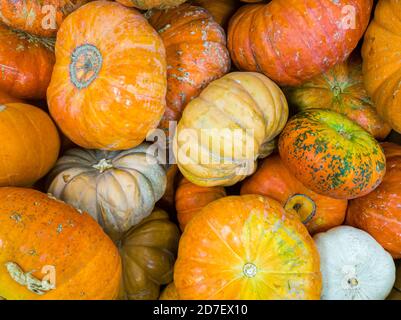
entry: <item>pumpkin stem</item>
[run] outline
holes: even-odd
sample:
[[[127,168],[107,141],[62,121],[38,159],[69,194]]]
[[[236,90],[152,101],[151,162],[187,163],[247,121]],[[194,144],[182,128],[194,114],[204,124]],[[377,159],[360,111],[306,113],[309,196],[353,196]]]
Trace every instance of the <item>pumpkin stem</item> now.
[[[113,168],[113,165],[111,161],[106,159],[101,159],[98,163],[92,166],[94,168],[100,171],[100,173],[102,173],[108,170]]]
[[[243,272],[246,277],[251,278],[255,277],[257,273],[257,267],[252,263],[246,263],[243,268]]]
[[[20,39],[28,41],[30,43],[38,45],[39,44],[43,46],[47,49],[53,52],[55,47],[56,38],[52,38],[40,37],[33,35],[21,30],[13,29],[10,28],[11,32],[12,32],[17,35]]]

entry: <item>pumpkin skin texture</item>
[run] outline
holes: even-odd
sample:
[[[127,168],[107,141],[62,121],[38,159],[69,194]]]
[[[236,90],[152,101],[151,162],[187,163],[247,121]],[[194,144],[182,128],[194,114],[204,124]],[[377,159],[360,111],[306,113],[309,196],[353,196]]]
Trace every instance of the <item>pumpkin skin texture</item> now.
[[[140,13],[133,9],[126,8],[114,2],[102,1],[95,1],[84,5],[66,18],[59,30],[56,45],[56,63],[47,95],[50,113],[66,136],[79,146],[90,149],[115,150],[123,150],[135,147],[144,141],[149,131],[156,128],[165,110],[166,78],[166,63],[165,50],[161,39]]]
[[[175,7],[185,2],[187,0],[115,0],[118,2],[128,7],[133,7],[144,10],[153,9],[153,8],[160,9],[166,9],[170,8]]]
[[[5,0],[0,2],[0,19],[2,22],[15,29],[22,30],[31,34],[43,37],[51,37],[56,35],[58,28],[65,17],[73,11],[91,0],[32,0],[28,1],[22,0]]]
[[[53,49],[54,41],[47,39],[40,39],[20,31],[13,30],[1,23],[0,24],[0,86],[1,90],[6,92],[10,95],[22,99],[42,99],[46,97],[46,90],[50,81],[55,60]]]
[[[22,103],[22,100],[21,100],[17,98],[13,97],[6,92],[0,90],[0,104],[13,103]]]
[[[167,131],[169,127],[169,121],[178,121],[181,117],[182,112],[188,102],[199,95],[202,90],[212,81],[221,77],[230,70],[230,59],[226,44],[225,32],[214,20],[209,12],[202,8],[188,4],[184,4],[176,8],[165,11],[151,11],[149,22],[159,33],[166,48],[168,70],[167,71],[167,108],[161,123],[160,127]]]
[[[221,187],[201,187],[194,184],[183,178],[180,182],[177,189],[176,193],[175,202],[177,214],[177,218],[182,231],[185,230],[186,225],[191,221],[193,217],[197,215],[201,210],[205,206],[210,203],[226,196],[225,188]]]
[[[156,209],[153,213],[139,224],[130,229],[123,239],[120,246],[120,252],[123,263],[123,283],[120,290],[120,299],[139,300],[154,300],[159,298],[160,286],[169,283],[173,280],[173,268],[177,251],[180,234],[177,226],[168,220],[168,214],[162,210]]]
[[[174,139],[173,150],[181,173],[191,182],[200,186],[210,187],[215,186],[229,186],[235,184],[254,172],[256,168],[256,158],[268,156],[273,150],[274,140],[284,127],[288,117],[288,106],[284,95],[278,86],[260,73],[233,72],[209,84],[207,88],[203,90],[199,97],[194,99],[188,104],[178,125]]]
[[[320,194],[339,199],[351,199],[363,196],[371,192],[382,182],[386,169],[386,160],[382,149],[378,142],[368,133],[358,125],[342,115],[332,111],[320,109],[314,109],[300,113],[291,119],[282,133],[279,140],[279,152],[284,163],[299,181],[312,190]]]
[[[362,49],[364,82],[367,90],[375,103],[378,112],[390,125],[396,132],[401,133],[401,96],[400,92],[401,82],[401,78],[398,71],[401,67],[401,62],[399,58],[399,53],[401,49],[399,38],[401,34],[401,18],[399,14],[401,7],[401,2],[393,0],[384,0],[378,2],[375,11],[374,19],[372,20],[366,33]]]
[[[377,189],[365,196],[351,201],[349,207],[347,217],[347,224],[363,230],[367,232],[372,236],[395,258],[401,258],[401,209],[400,205],[401,201],[401,147],[391,143],[384,143],[383,145],[387,161],[387,171],[383,181]]]
[[[0,158],[2,159],[0,167],[0,186],[30,186],[48,173],[55,163],[59,154],[60,144],[60,139],[56,127],[49,116],[45,112],[40,109],[30,105],[21,103],[7,103],[0,106],[0,135],[4,138],[0,152]]]
[[[205,207],[187,226],[180,241],[178,255],[174,271],[174,282],[180,299],[219,300],[319,299],[321,288],[321,275],[319,269],[319,257],[314,242],[297,216],[285,212],[277,201],[256,195],[226,197],[213,202]]]
[[[176,289],[174,283],[175,282],[172,282],[163,290],[159,298],[159,300],[180,300]]]
[[[226,27],[230,18],[235,13],[239,6],[239,1],[235,0],[215,0],[211,1],[207,0],[194,0],[194,4],[198,5],[204,8],[210,12],[214,18],[216,22],[220,24],[222,27]]]
[[[307,188],[297,179],[292,174],[283,163],[278,154],[264,159],[262,163],[254,175],[245,180],[241,188],[241,194],[258,194],[275,199],[287,210],[296,215],[298,214],[301,220],[311,234],[326,231],[343,223],[345,218],[348,200],[340,200],[320,195]]]
[[[116,299],[118,292],[121,275],[121,260],[117,249],[112,242],[104,233],[96,222],[86,213],[80,213],[72,207],[35,190],[19,188],[0,188],[0,237],[2,241],[2,249],[0,253],[0,295],[8,300],[34,300],[38,299],[55,300],[99,300]],[[53,267],[56,273],[56,279],[55,288],[48,291],[41,290],[43,294],[35,293],[13,279],[5,266],[8,261],[17,265],[26,273],[35,270],[32,275],[39,280],[49,273],[43,271],[45,267]]]
[[[378,114],[373,103],[364,88],[361,63],[356,59],[350,59],[343,63],[337,65],[325,73],[314,78],[299,87],[290,88],[286,91],[286,95],[290,104],[297,107],[300,111],[316,108],[321,109],[328,109],[343,114],[361,126],[373,136],[377,139],[382,140],[386,138],[392,129]]]
[[[143,219],[151,214],[155,204],[164,194],[166,187],[166,174],[165,170],[152,155],[148,154],[148,143],[129,150],[118,152],[110,152],[94,150],[74,149],[67,151],[64,156],[60,158],[49,176],[49,185],[48,192],[79,209],[90,213],[113,239],[117,238]]]
[[[319,250],[323,280],[322,300],[383,300],[388,296],[392,289],[395,279],[395,265],[391,255],[384,250],[368,233],[352,227],[346,226],[341,226],[332,229],[327,232],[317,234],[314,239]]]
[[[363,34],[369,22],[373,0],[356,0],[322,1],[308,0],[304,1],[292,0],[274,0],[267,4],[258,4],[241,7],[230,21],[228,33],[228,47],[233,61],[240,70],[262,72],[278,84],[284,86],[296,86],[326,71],[338,63],[344,61],[357,45]],[[344,10],[348,5],[355,10],[355,26],[348,26],[349,10]]]

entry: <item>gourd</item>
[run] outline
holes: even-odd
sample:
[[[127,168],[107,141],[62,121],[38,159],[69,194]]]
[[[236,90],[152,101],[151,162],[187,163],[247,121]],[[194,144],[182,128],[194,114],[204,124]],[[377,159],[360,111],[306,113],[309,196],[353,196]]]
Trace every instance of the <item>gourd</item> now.
[[[346,226],[340,226],[323,233],[317,234],[314,238],[320,254],[323,283],[322,300],[383,300],[387,297],[391,290],[395,281],[395,266],[392,258],[368,233],[352,227]]]
[[[17,98],[13,97],[6,92],[4,91],[0,91],[0,104],[13,103],[17,102],[21,102],[23,101]]]
[[[209,11],[212,15],[217,23],[219,23],[222,27],[226,27],[230,18],[236,11],[240,5],[238,0],[215,0],[211,1],[207,0],[194,0],[193,3],[202,7]]]
[[[171,283],[165,287],[165,288],[162,292],[159,298],[159,300],[180,300],[175,287],[174,282]]]
[[[126,6],[131,7],[140,8],[138,9],[146,10],[155,8],[160,9],[167,9],[178,6],[179,5],[185,2],[187,0],[115,0],[118,2]]]

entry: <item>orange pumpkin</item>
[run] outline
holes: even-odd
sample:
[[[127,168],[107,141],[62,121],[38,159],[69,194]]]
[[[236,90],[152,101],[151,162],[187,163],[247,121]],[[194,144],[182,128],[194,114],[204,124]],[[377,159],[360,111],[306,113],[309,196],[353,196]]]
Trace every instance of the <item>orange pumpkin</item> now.
[[[217,23],[224,27],[228,24],[228,22],[231,17],[239,7],[239,0],[212,0],[214,1],[206,0],[196,0],[192,2],[204,8],[210,12]]]
[[[229,300],[248,299],[320,299],[322,281],[320,271],[319,255],[312,239],[298,217],[285,211],[277,201],[257,195],[226,197],[213,202],[204,208],[186,228],[179,244],[178,258],[175,265],[174,282],[180,299],[225,299]]]
[[[296,0],[273,0],[269,3],[242,6],[230,21],[228,33],[228,46],[234,63],[240,70],[262,72],[280,85],[299,85],[311,78],[318,75],[345,60],[358,44],[368,24],[372,7],[373,0],[340,0],[336,1]]]
[[[347,206],[347,200],[340,200],[320,195],[305,187],[299,180],[294,177],[283,163],[278,155],[274,155],[264,160],[255,174],[246,180],[241,187],[241,194],[258,194],[272,198],[280,202],[285,209],[293,214],[298,215],[311,234],[326,231],[343,223],[345,218]]]
[[[6,92],[0,90],[0,104],[12,103],[19,102],[23,102],[20,99],[13,97]]]
[[[279,152],[284,163],[299,181],[316,193],[339,199],[351,199],[363,196],[371,192],[382,182],[386,169],[386,162],[384,154],[378,142],[367,132],[361,127],[343,115],[332,111],[321,109],[313,109],[299,113],[288,122],[279,139]]]
[[[386,250],[392,254],[394,258],[401,258],[401,168],[401,147],[392,143],[384,143],[383,145],[387,161],[387,172],[380,186],[371,193],[361,198],[350,201],[346,222],[350,225],[363,230],[372,235]]]
[[[163,290],[159,298],[159,300],[180,300],[174,284],[172,281],[164,290]]]
[[[0,188],[0,296],[12,300],[29,300],[44,299],[48,300],[99,299],[113,299],[117,297],[121,275],[121,260],[117,249],[112,242],[103,232],[99,225],[86,213],[79,212],[70,206],[32,189],[12,188]]]
[[[115,0],[118,2],[126,6],[131,7],[135,7],[144,10],[152,9],[153,8],[162,9],[166,9],[178,6],[179,5],[186,1],[187,0]]]
[[[222,187],[204,187],[198,186],[188,181],[187,179],[183,178],[180,182],[176,191],[175,202],[176,209],[177,213],[177,218],[180,225],[181,231],[185,230],[186,225],[200,212],[200,210],[208,204],[218,199],[225,197],[226,195],[225,189]]]
[[[160,34],[166,47],[168,68],[167,75],[168,79],[167,96],[167,108],[160,127],[166,130],[170,127],[168,122],[180,120],[182,111],[191,100],[199,95],[202,90],[212,81],[221,77],[230,70],[230,60],[226,45],[226,40],[224,31],[213,19],[211,15],[205,9],[187,4],[183,4],[177,8],[166,11],[152,11],[149,21]]]
[[[140,13],[136,10],[127,8],[115,2],[103,1],[95,1],[87,4],[69,15],[63,23],[58,33],[56,45],[56,63],[48,91],[48,103],[51,114],[65,135],[78,145],[90,149],[119,150],[135,147],[143,141],[150,130],[156,128],[165,110],[166,78],[166,65],[165,50],[161,39]]]

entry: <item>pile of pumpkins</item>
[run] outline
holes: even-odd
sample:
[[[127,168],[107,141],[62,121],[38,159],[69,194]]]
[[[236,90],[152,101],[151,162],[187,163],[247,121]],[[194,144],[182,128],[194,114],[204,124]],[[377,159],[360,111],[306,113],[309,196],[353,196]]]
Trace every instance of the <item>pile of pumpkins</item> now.
[[[397,281],[397,259],[401,258],[401,45],[401,2],[397,0],[273,0],[269,1],[211,0],[73,0],[16,0],[0,2],[0,169],[0,299],[149,299],[262,299],[401,299],[401,270]]]

